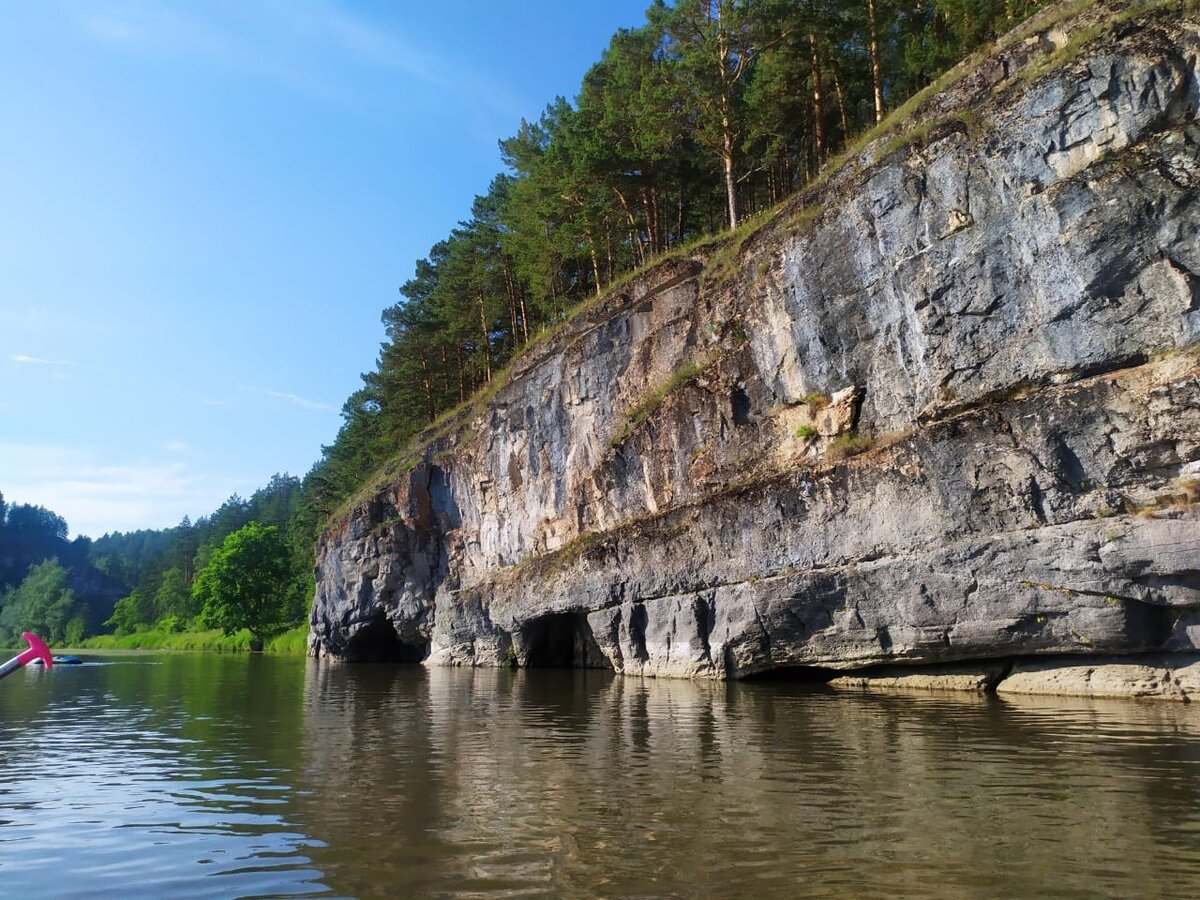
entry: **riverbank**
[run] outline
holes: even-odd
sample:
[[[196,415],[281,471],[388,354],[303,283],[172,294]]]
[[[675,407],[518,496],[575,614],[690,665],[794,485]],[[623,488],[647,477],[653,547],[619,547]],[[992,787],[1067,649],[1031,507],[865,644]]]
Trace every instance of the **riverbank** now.
[[[823,677],[819,667],[799,667],[796,679],[819,681],[841,691],[963,693],[1099,699],[1162,700],[1185,703],[1200,702],[1200,653],[1156,653],[1127,655],[1100,654],[1027,657],[916,666],[879,666],[838,674],[827,670]],[[224,653],[249,652],[250,635],[246,630],[227,637],[219,630],[173,633],[149,631],[122,636],[102,635],[87,639],[77,648],[55,648],[56,652],[89,651],[202,651]],[[298,626],[265,643],[264,653],[303,656],[307,651],[307,626]],[[789,680],[786,669],[776,672],[775,678]],[[798,674],[802,669],[810,673],[808,677]]]
[[[100,635],[84,640],[79,649],[96,650],[198,650],[224,652],[250,652],[250,632],[244,629],[232,635],[225,635],[220,628],[197,632],[178,632],[144,631],[121,636],[113,635]],[[278,654],[301,655],[306,654],[308,625],[300,625],[264,642],[264,652]]]

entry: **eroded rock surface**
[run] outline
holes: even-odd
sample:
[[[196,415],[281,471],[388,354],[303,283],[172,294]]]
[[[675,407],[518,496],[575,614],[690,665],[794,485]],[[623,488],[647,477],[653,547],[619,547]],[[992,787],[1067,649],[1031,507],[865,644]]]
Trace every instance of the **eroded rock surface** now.
[[[989,662],[934,665],[919,667],[885,666],[833,678],[829,683],[833,688],[854,689],[917,691],[964,691],[981,693],[994,691],[1012,666],[1007,663],[994,661]]]
[[[1117,657],[1096,657],[1074,661],[1069,659],[1021,661],[995,688],[999,694],[1025,694],[1106,697],[1132,697],[1154,699],[1191,701],[1200,700],[1200,656],[1159,654],[1133,658]]]
[[[1199,25],[1164,11],[1119,23],[1101,6],[1058,29],[1100,28],[1077,56],[1030,75],[1061,42],[1035,32],[927,103],[919,135],[906,142],[885,137],[732,249],[661,263],[615,293],[516,364],[508,386],[428,443],[422,463],[391,481],[328,530],[319,547],[312,652],[338,658],[422,658],[431,664],[604,666],[629,674],[736,678],[790,666],[928,665],[1039,654],[1135,654],[1200,648],[1200,519],[1195,504],[1200,468],[1200,222]],[[646,399],[668,383],[674,387],[647,414]]]

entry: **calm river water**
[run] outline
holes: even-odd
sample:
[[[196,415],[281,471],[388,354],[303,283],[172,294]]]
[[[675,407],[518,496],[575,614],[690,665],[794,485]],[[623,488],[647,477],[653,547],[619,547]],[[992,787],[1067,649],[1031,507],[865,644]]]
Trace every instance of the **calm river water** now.
[[[818,686],[785,683],[721,684],[619,679],[600,672],[427,670],[417,667],[332,667],[297,658],[182,655],[96,657],[86,666],[21,671],[0,683],[0,897],[128,896],[567,897],[1044,896],[1193,897],[1200,893],[1200,708],[1165,704],[836,693]]]

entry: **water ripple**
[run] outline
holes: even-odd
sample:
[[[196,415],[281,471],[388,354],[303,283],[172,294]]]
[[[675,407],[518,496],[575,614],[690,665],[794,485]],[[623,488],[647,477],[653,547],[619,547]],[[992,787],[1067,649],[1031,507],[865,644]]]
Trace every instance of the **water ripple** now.
[[[115,891],[142,896],[570,897],[1041,896],[1191,896],[1200,873],[1200,710],[1169,704],[843,693],[788,683],[733,685],[621,680],[600,673],[506,672],[320,666],[310,661],[185,656],[27,676],[0,691],[0,882],[5,896],[94,896]]]
[[[0,760],[0,880],[6,897],[92,897],[112,893],[169,896],[308,895],[328,893],[307,852],[315,843],[282,814],[287,785],[279,780],[280,771],[234,739],[209,740],[186,733],[198,724],[183,707],[184,696],[162,695],[153,706],[140,691],[109,689],[113,680],[123,688],[146,687],[160,667],[125,667],[88,667],[91,679],[59,679],[57,670],[26,679],[19,698],[8,684],[0,700],[4,724],[0,737],[6,748]]]

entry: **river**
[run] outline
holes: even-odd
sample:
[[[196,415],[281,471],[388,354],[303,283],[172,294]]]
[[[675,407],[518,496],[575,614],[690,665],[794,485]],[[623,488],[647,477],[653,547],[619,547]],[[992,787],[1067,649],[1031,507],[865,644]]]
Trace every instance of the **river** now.
[[[0,683],[0,896],[11,897],[167,896],[172,897],[340,896],[345,897],[812,897],[880,895],[926,897],[1193,897],[1200,886],[1200,709],[1187,705],[932,694],[870,695],[781,682],[728,684],[621,679],[603,672],[459,670],[375,666],[337,667],[298,658],[203,654],[91,657],[84,666],[22,670]]]

